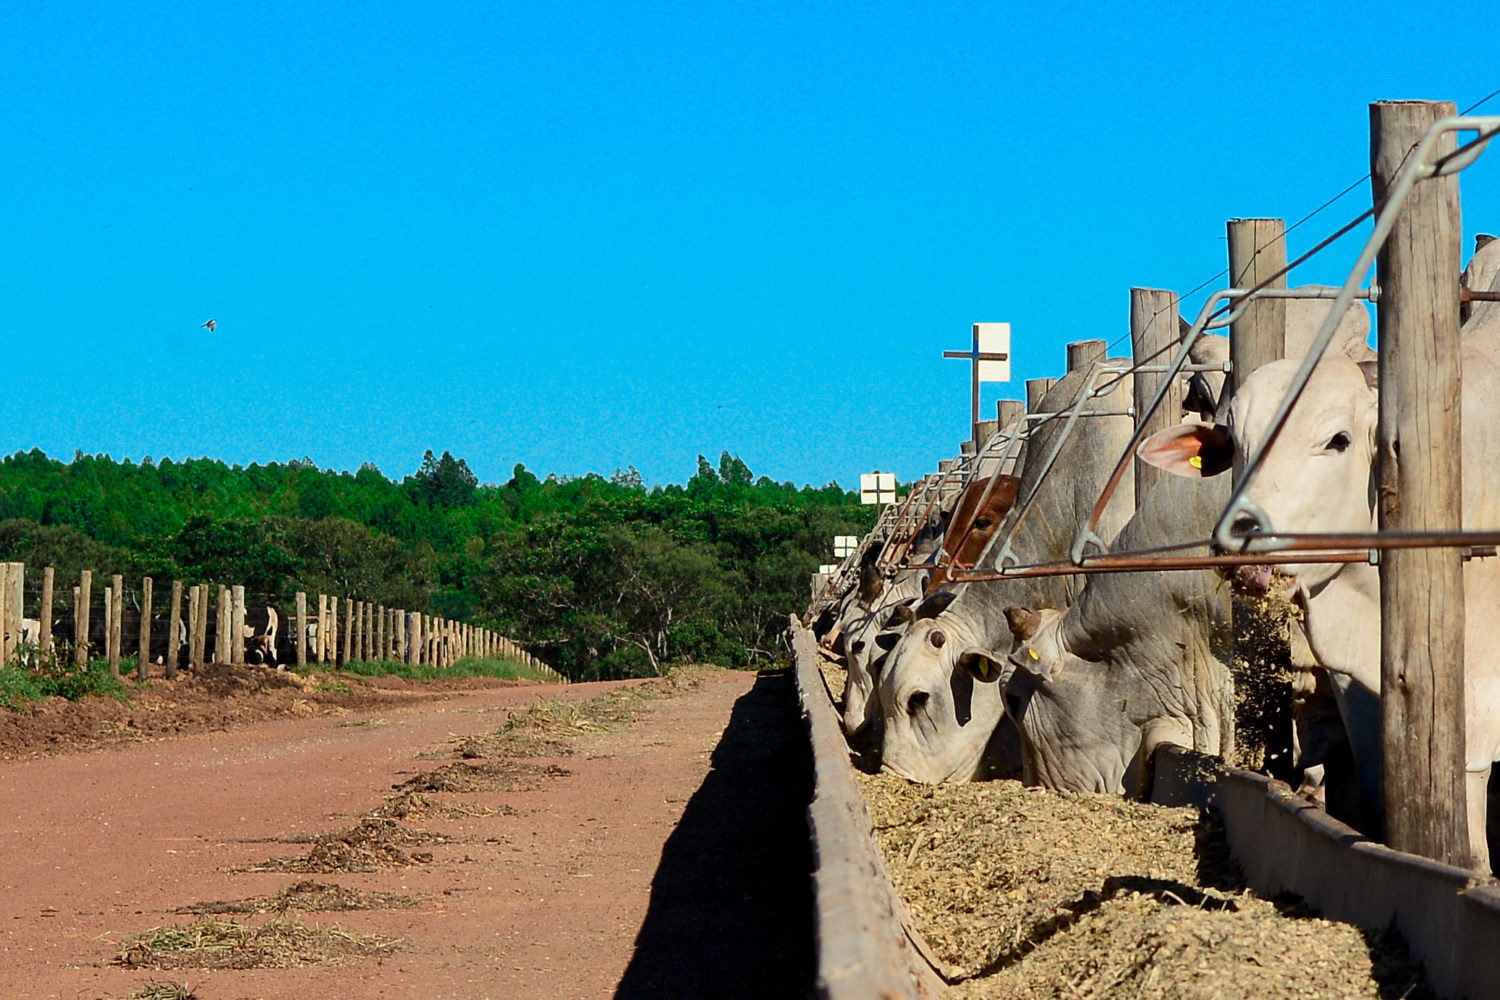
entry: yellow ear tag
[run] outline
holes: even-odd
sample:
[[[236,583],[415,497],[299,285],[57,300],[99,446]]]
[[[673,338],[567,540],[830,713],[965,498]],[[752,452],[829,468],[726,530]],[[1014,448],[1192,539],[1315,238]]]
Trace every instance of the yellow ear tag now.
[[[1196,455],[1189,457],[1188,464],[1193,468],[1201,470],[1203,465],[1203,462],[1201,456]]]
[[[1033,649],[1028,649],[1028,653],[1031,659],[1036,660],[1040,660],[1039,654]]]

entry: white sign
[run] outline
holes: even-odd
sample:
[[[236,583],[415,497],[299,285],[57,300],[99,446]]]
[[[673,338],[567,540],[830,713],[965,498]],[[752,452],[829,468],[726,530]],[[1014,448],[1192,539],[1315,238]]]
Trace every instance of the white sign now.
[[[1011,377],[1011,367],[1009,358],[1011,346],[1010,323],[974,323],[973,327],[974,345],[973,349],[976,354],[1004,354],[1008,357],[1004,361],[982,360],[978,361],[978,379],[982,382],[1009,382]]]
[[[838,571],[838,565],[832,565],[824,564],[819,566],[819,573],[825,575],[830,575]]]
[[[895,475],[891,473],[882,473],[878,472],[867,474],[862,474],[860,487],[862,504],[879,504],[895,502],[896,497],[895,493],[896,489]]]
[[[835,536],[833,540],[833,547],[834,555],[842,559],[848,556],[854,552],[858,545],[858,536]]]

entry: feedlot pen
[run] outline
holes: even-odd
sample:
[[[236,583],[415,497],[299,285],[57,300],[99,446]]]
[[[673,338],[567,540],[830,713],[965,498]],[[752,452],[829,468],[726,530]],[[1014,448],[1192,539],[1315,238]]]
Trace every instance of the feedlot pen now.
[[[893,945],[867,930],[871,953],[849,957],[826,923],[820,929],[820,995],[835,998],[871,995],[985,998],[1117,997],[1121,998],[1358,997],[1433,997],[1396,931],[1376,933],[1322,918],[1293,896],[1262,899],[1247,889],[1212,812],[1128,801],[1109,795],[1059,793],[1006,781],[924,786],[887,774],[866,774],[829,757],[816,715],[837,726],[831,709],[842,693],[844,670],[833,654],[813,648],[809,637],[796,643],[805,708],[818,757],[818,797],[837,798],[837,766],[850,773],[860,798],[849,811],[872,832],[881,857],[850,871],[871,884],[852,889],[877,896],[885,872],[901,898],[875,902],[901,924],[906,940]],[[849,845],[821,843],[815,799],[813,815],[820,901],[839,897],[839,873],[828,870]]]

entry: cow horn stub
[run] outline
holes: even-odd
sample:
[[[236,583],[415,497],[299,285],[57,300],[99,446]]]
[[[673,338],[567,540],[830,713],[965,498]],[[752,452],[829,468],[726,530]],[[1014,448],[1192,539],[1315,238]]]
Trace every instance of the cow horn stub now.
[[[1012,606],[1005,609],[1005,616],[1010,629],[1014,637],[1023,642],[1028,641],[1034,637],[1042,623],[1041,615],[1033,609],[1022,607]]]
[[[889,618],[887,624],[890,626],[897,626],[909,623],[914,618],[914,612],[912,608],[909,604],[904,604],[894,609]]]

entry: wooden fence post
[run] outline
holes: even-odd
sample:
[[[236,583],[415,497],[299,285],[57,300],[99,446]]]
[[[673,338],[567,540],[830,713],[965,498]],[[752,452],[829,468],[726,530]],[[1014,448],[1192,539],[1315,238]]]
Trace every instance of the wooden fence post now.
[[[1068,372],[1080,370],[1095,362],[1104,360],[1107,356],[1107,341],[1100,339],[1090,339],[1068,343],[1066,347],[1066,363]]]
[[[104,589],[105,650],[111,676],[118,679],[120,673],[119,648],[118,642],[119,630],[115,598],[118,591],[118,576],[112,578],[112,584]]]
[[[243,585],[234,585],[231,589],[231,612],[230,629],[231,633],[230,650],[230,663],[245,663],[245,642],[244,629],[246,618],[245,591]]]
[[[80,582],[75,594],[74,609],[75,663],[81,668],[87,666],[89,654],[89,635],[92,571],[84,568],[80,573]]]
[[[1457,275],[1461,270],[1459,181],[1455,174],[1416,183],[1377,261],[1379,366],[1379,527],[1382,532],[1457,528],[1462,522],[1459,301]],[[1460,549],[1383,550],[1380,561],[1383,756],[1382,793],[1386,840],[1391,847],[1457,865],[1473,865],[1466,809],[1465,700],[1465,599]],[[1406,156],[1431,124],[1456,112],[1453,102],[1378,102],[1370,105],[1372,194],[1377,205],[1386,197]],[[1439,142],[1438,154],[1456,149],[1456,136],[1451,132]],[[1485,787],[1468,788],[1484,802]]]
[[[173,579],[171,591],[168,638],[164,660],[164,674],[167,680],[174,679],[178,670],[183,633],[181,609],[183,587],[182,581]]]
[[[12,564],[8,562],[0,562],[0,665],[9,664],[16,647],[18,637],[10,625],[11,616],[10,612],[11,596],[10,577]]]
[[[216,663],[225,664],[231,662],[232,620],[232,600],[229,585],[219,585],[214,659]]]
[[[296,627],[297,631],[296,650],[296,660],[298,666],[305,666],[307,662],[307,645],[306,641],[307,629],[307,596],[305,592],[299,591],[295,594],[296,610]]]
[[[339,599],[336,594],[329,598],[328,631],[325,645],[325,651],[327,658],[327,662],[336,666],[339,664],[339,626],[338,617]]]
[[[1285,356],[1286,300],[1265,299],[1253,302],[1242,317],[1231,326],[1230,337],[1231,371],[1226,379],[1224,392],[1231,395],[1249,374],[1263,365]],[[1286,265],[1285,220],[1267,218],[1263,219],[1234,219],[1226,223],[1231,288],[1249,289],[1261,284]],[[1286,281],[1283,274],[1266,287],[1285,289]]]
[[[345,604],[344,608],[345,614],[343,643],[344,659],[346,663],[360,658],[358,648],[354,645],[355,603],[352,598],[345,598]]]
[[[153,579],[149,576],[142,579],[141,613],[139,635],[137,677],[143,681],[146,677],[146,669],[151,659],[150,655],[153,593]]]
[[[1172,346],[1180,340],[1178,297],[1175,292],[1133,287],[1130,291],[1130,325],[1133,360],[1135,364],[1166,365],[1173,359]],[[1137,427],[1146,427],[1149,434],[1180,423],[1183,388],[1180,380],[1174,382],[1156,413],[1145,419],[1146,411],[1166,377],[1164,373],[1136,372],[1133,378],[1134,403]],[[1151,488],[1165,474],[1162,470],[1137,460],[1134,464],[1136,510],[1140,509]]]
[[[317,634],[314,646],[314,657],[317,663],[326,663],[327,640],[329,625],[327,611],[327,596],[321,593],[318,596],[318,625]]]
[[[192,649],[192,663],[196,669],[208,664],[208,646],[207,639],[210,610],[210,584],[200,583],[197,588],[198,592],[197,619],[194,625],[195,634]]]
[[[22,623],[25,617],[24,612],[25,591],[24,586],[25,566],[24,562],[12,562],[11,589],[10,595],[12,648],[20,644],[22,632]]]
[[[361,601],[359,605],[358,617],[359,625],[359,640],[360,660],[365,661],[371,660],[371,625],[370,606],[369,602]]]
[[[53,615],[55,572],[54,567],[50,565],[44,568],[39,615],[39,655],[44,658],[51,652],[53,645]]]
[[[194,667],[201,665],[198,641],[198,630],[199,606],[201,599],[201,591],[199,585],[191,585],[188,589],[188,612],[187,625],[189,636],[188,661],[187,666]]]

